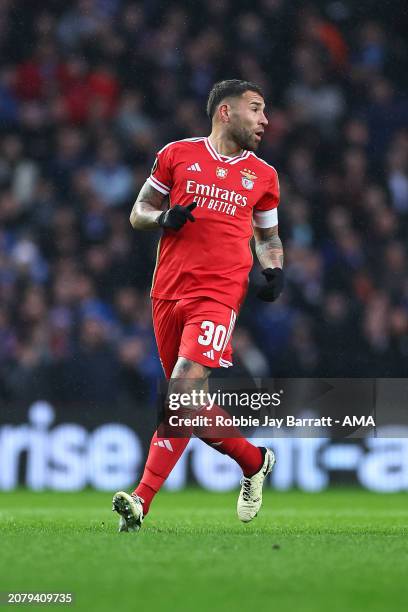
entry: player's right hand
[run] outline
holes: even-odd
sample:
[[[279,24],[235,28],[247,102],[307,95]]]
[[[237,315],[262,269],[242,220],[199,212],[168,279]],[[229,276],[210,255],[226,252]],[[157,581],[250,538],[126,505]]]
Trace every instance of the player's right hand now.
[[[176,204],[171,208],[166,211],[162,212],[157,219],[158,225],[162,227],[167,229],[171,229],[177,231],[181,229],[187,221],[195,222],[195,219],[191,211],[195,209],[197,205],[196,201],[191,203],[190,205],[184,206]]]

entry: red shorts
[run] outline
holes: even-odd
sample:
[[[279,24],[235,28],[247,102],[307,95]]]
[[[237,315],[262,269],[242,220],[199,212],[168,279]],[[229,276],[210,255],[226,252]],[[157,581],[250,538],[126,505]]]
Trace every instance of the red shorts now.
[[[211,368],[226,367],[232,366],[232,356],[231,337],[236,319],[236,312],[229,307],[210,299],[200,297],[177,300],[166,300],[158,298],[153,298],[153,324],[160,358],[166,377],[170,378],[175,365],[179,356]]]

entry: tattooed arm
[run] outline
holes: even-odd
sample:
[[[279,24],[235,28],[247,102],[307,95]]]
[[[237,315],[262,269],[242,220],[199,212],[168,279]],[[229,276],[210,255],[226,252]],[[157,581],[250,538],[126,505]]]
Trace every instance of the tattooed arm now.
[[[159,227],[157,220],[160,215],[166,208],[167,201],[165,196],[153,187],[146,181],[143,186],[132,209],[130,216],[130,223],[134,229],[143,230],[149,230],[158,229]]]
[[[281,241],[278,234],[278,225],[270,228],[264,228],[254,227],[255,247],[256,253],[262,269],[272,268],[283,268],[283,249]]]
[[[265,278],[265,282],[256,295],[262,300],[268,302],[273,302],[278,298],[283,289],[284,283],[282,268],[283,266],[283,250],[281,241],[278,234],[278,224],[275,227],[265,228],[254,227],[254,231],[257,256],[263,269],[262,272]]]

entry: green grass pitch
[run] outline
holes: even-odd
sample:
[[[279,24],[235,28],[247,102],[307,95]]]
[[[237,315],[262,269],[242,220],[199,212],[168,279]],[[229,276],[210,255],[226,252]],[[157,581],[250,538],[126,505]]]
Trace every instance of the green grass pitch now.
[[[76,598],[72,609],[105,611],[124,610],[182,612],[257,610],[283,612],[396,612],[408,610],[408,494],[378,495],[355,489],[335,489],[319,494],[265,492],[262,511],[251,524],[241,524],[235,516],[236,493],[213,494],[193,489],[178,493],[161,492],[154,503],[151,514],[139,534],[118,534],[116,514],[111,513],[111,496],[107,493],[86,492],[75,494],[17,492],[0,494],[0,591],[73,592]]]

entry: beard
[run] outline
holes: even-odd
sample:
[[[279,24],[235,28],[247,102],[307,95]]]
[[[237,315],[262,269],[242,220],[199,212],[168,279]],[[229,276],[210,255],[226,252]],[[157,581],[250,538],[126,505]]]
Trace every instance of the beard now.
[[[242,149],[252,151],[256,151],[259,144],[256,140],[252,131],[244,127],[235,127],[230,129],[230,136],[238,145]]]

